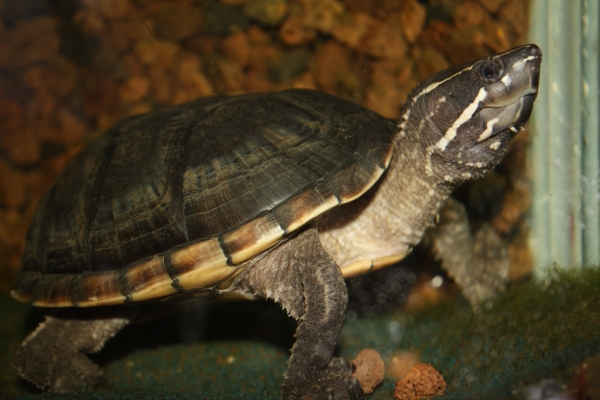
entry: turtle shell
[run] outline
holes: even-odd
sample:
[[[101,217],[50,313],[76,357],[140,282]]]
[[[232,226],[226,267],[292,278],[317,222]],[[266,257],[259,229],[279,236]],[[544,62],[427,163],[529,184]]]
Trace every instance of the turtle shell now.
[[[245,262],[275,245],[285,237],[330,208],[356,199],[377,181],[390,162],[396,123],[353,103],[321,92],[308,90],[290,90],[275,93],[212,97],[123,120],[72,158],[41,201],[29,230],[21,268],[12,296],[38,306],[95,306],[161,298],[182,292],[215,287],[238,272]]]

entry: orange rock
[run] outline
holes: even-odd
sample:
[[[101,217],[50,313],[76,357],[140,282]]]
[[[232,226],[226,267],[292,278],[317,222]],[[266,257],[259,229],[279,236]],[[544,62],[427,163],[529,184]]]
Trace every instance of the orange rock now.
[[[24,123],[23,107],[15,100],[8,97],[0,97],[0,132],[6,133],[10,131],[14,131],[19,129]]]
[[[281,54],[281,50],[277,47],[273,45],[259,45],[250,47],[248,66],[250,69],[254,69],[258,71],[262,74],[266,74],[268,68],[269,62],[277,57]]]
[[[266,70],[261,70],[252,68],[246,74],[245,91],[250,93],[255,92],[265,92],[273,90],[273,84],[268,78],[266,74]]]
[[[488,12],[492,13],[496,13],[503,5],[503,3],[506,3],[506,0],[478,0],[478,1]]]
[[[245,3],[248,0],[220,0],[221,3],[229,5],[237,6]]]
[[[308,89],[318,89],[317,84],[312,74],[308,72],[303,74],[302,74],[293,78],[291,84],[291,88]]]
[[[58,99],[60,99],[68,95],[76,86],[80,75],[78,69],[73,63],[62,56],[55,56],[44,63],[42,75],[44,85],[52,95]]]
[[[34,96],[32,97],[27,105],[27,110],[30,115],[34,115],[44,117],[51,115],[53,113],[56,106],[56,100],[49,91],[45,88],[41,88],[36,90]]]
[[[0,137],[3,151],[8,160],[17,165],[29,165],[38,162],[40,153],[40,143],[38,133],[28,126],[22,126],[19,130],[8,132],[4,132]]]
[[[129,0],[81,0],[82,5],[91,11],[96,13],[100,16],[108,19],[120,17],[125,16],[129,10]]]
[[[257,25],[253,25],[248,28],[247,34],[251,45],[264,44],[268,44],[272,42],[268,34]]]
[[[423,80],[434,73],[447,68],[451,65],[450,64],[444,55],[432,47],[426,45],[412,51],[412,55],[415,60],[415,63],[417,67],[417,72],[419,80]]]
[[[491,18],[487,11],[475,0],[466,0],[455,6],[455,21],[456,25],[459,29],[467,25],[472,26],[481,27],[485,23],[489,22]]]
[[[373,63],[372,82],[366,96],[364,105],[368,108],[373,110],[389,118],[399,118],[403,98],[398,86],[396,74],[396,68],[397,64],[393,61],[389,60],[384,60]]]
[[[134,76],[129,79],[119,86],[119,97],[121,101],[130,102],[136,102],[142,99],[148,92],[150,84],[149,79],[145,77],[139,76]]]
[[[297,17],[289,17],[282,25],[279,32],[280,37],[283,42],[288,45],[299,45],[306,44],[314,40],[316,36],[316,30],[306,27],[301,19]]]
[[[119,35],[123,36],[128,42],[132,44],[143,36],[149,35],[148,28],[144,23],[144,21],[134,17],[130,16],[126,16],[126,17],[113,20],[108,24],[109,29]]]
[[[172,104],[180,104],[180,103],[193,100],[199,97],[205,97],[214,94],[213,88],[211,83],[201,71],[200,65],[200,61],[195,54],[188,52],[183,52],[179,61],[177,72],[177,89],[171,101]]]
[[[337,93],[341,72],[347,69],[350,57],[350,50],[334,41],[329,41],[316,52],[313,61],[313,67],[314,79],[320,86],[324,90],[331,93]]]
[[[420,3],[415,0],[405,0],[401,5],[401,9],[399,15],[400,25],[405,38],[408,43],[414,43],[422,30],[425,22],[426,14],[427,14],[425,8]]]
[[[424,363],[420,363],[413,368],[405,377],[396,383],[396,387],[394,395],[396,400],[416,400],[444,394],[446,388],[446,384],[442,375],[429,364]]]
[[[99,115],[111,105],[113,105],[116,97],[117,97],[117,90],[116,85],[113,80],[110,79],[103,74],[95,73],[84,80],[83,94],[83,110],[85,115],[91,117]]]
[[[451,36],[454,29],[453,26],[445,22],[439,21],[434,20],[429,23],[427,27],[422,33],[419,41],[421,46],[428,46],[433,48],[443,53],[442,49],[448,46],[448,44],[451,40]]]
[[[257,21],[260,25],[267,26],[278,26],[282,20],[286,15],[288,11],[288,0],[250,0],[245,3],[243,9],[244,15],[253,20]]]
[[[373,349],[363,349],[352,362],[354,366],[354,371],[352,375],[357,378],[360,383],[362,389],[365,394],[369,394],[373,392],[374,388],[383,381],[385,372],[385,366],[381,357],[377,351]]]
[[[60,106],[55,115],[56,122],[60,137],[60,142],[68,146],[79,146],[83,143],[88,127],[85,121],[80,116],[64,106]]]
[[[347,45],[351,48],[357,48],[360,43],[371,28],[374,22],[373,18],[367,14],[362,12],[358,12],[349,15],[345,18],[341,19],[340,23],[334,26],[331,33],[336,40]]]
[[[43,16],[24,21],[18,21],[13,29],[7,31],[2,41],[5,43],[0,49],[0,67],[4,67],[10,69],[21,68],[35,62],[43,61],[53,57],[57,54],[60,47],[60,40],[56,31],[57,26],[59,22],[57,18],[47,16]]]
[[[243,67],[248,65],[250,52],[250,41],[248,35],[243,32],[237,32],[223,39],[221,43],[221,49],[223,53],[227,58]]]
[[[302,10],[302,18],[305,26],[315,29],[322,33],[328,34],[339,22],[339,20],[344,13],[344,7],[336,0],[299,0],[303,7]]]
[[[139,103],[137,104],[136,104],[131,107],[126,115],[131,116],[146,113],[152,111],[152,106],[146,103]]]
[[[176,79],[172,72],[172,71],[167,70],[161,65],[152,64],[147,67],[147,76],[149,77],[151,84],[151,91],[156,101],[160,104],[170,104],[174,89],[176,85]]]
[[[127,54],[123,55],[123,62],[127,70],[131,76],[142,76],[146,74],[146,71],[142,62],[132,53]]]
[[[156,68],[158,67],[165,69],[172,65],[176,54],[179,50],[179,46],[175,42],[159,41],[153,37],[145,37],[134,44],[133,54],[134,54],[142,64],[151,65]]]
[[[167,39],[176,42],[189,37],[200,30],[202,26],[202,14],[198,6],[189,6],[181,4],[176,4],[162,3],[165,5],[161,7],[156,15],[154,21],[154,27],[153,32],[159,37]]]
[[[81,9],[77,11],[73,17],[73,22],[78,25],[83,32],[92,35],[101,35],[106,27],[106,22],[101,16],[94,12],[88,9]]]
[[[383,22],[376,22],[371,28],[358,48],[359,51],[374,57],[398,60],[402,59],[406,55],[407,45],[403,37],[399,27]]]
[[[519,0],[507,0],[498,11],[499,22],[509,29],[510,32],[511,42],[515,44],[522,44],[526,42],[529,25],[527,4]]]
[[[14,209],[19,208],[24,203],[26,198],[25,193],[25,184],[23,174],[23,172],[16,170],[5,161],[0,158],[0,205]]]

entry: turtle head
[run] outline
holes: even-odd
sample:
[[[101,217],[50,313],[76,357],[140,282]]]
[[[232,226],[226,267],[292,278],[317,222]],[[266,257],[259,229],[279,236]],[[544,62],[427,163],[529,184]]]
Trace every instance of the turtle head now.
[[[538,46],[532,44],[515,48],[503,53],[458,66],[436,73],[421,83],[408,97],[399,126],[400,130],[398,140],[417,140],[426,152],[427,161],[425,167],[429,175],[435,175],[451,182],[460,182],[480,176],[499,163],[507,150],[507,144],[529,119],[537,93],[542,55]]]

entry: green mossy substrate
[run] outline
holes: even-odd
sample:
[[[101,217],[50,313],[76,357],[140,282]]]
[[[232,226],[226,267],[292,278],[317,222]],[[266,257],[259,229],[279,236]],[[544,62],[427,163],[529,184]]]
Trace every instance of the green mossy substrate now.
[[[352,359],[362,348],[375,348],[385,360],[402,351],[416,352],[440,371],[448,384],[447,397],[455,399],[493,398],[510,398],[514,388],[549,377],[569,383],[579,364],[587,357],[600,355],[600,268],[588,268],[555,274],[555,278],[544,283],[526,282],[513,285],[502,299],[474,311],[460,298],[417,312],[395,311],[369,318],[359,318],[344,325],[338,353]],[[0,397],[14,398],[93,399],[277,399],[295,324],[273,303],[222,304],[200,311],[128,327],[110,342],[94,359],[104,367],[106,380],[93,390],[83,393],[64,395],[45,395],[17,377],[10,364],[22,338],[40,319],[29,308],[3,295],[0,299]],[[387,378],[369,398],[374,399],[393,399],[394,380]],[[188,333],[198,331],[197,338]]]

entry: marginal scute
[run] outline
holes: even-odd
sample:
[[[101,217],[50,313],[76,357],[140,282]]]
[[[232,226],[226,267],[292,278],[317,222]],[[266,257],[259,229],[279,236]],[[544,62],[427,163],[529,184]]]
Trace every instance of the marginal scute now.
[[[286,233],[294,231],[316,217],[339,204],[338,200],[325,183],[308,188],[275,208],[273,212],[280,226]]]
[[[372,162],[361,157],[359,157],[345,168],[335,173],[332,177],[328,179],[329,186],[333,189],[336,196],[344,204],[352,201],[364,194],[378,180],[385,170]]]
[[[177,293],[177,289],[172,286],[172,281],[166,270],[162,256],[156,256],[144,262],[131,265],[126,267],[121,275],[121,280],[120,284],[121,292],[130,296],[131,301],[141,301],[168,296]]]
[[[35,306],[46,306],[50,304],[57,307],[66,307],[73,306],[71,299],[71,287],[73,280],[77,278],[77,275],[56,275],[47,277],[50,279],[38,280],[31,295],[31,303]]]
[[[177,277],[179,285],[186,290],[191,290],[199,288],[208,288],[216,285],[231,275],[235,269],[227,265],[227,259],[221,247],[217,238],[191,244],[182,247],[170,253],[172,267],[170,273],[171,277]]]
[[[31,302],[31,296],[33,291],[33,287],[42,276],[41,272],[33,271],[21,271],[18,276],[15,283],[15,289],[11,291],[11,296],[16,299],[22,302],[29,303]]]
[[[239,264],[262,252],[275,244],[285,233],[271,212],[269,212],[229,232],[221,234],[221,243],[225,246],[233,264]]]
[[[119,286],[118,275],[118,271],[109,271],[105,272],[90,272],[82,273],[79,280],[74,287],[71,294],[71,299],[72,303],[80,307],[85,307],[94,306],[119,304],[125,302],[125,296],[121,294]],[[47,305],[57,306],[51,302]]]

